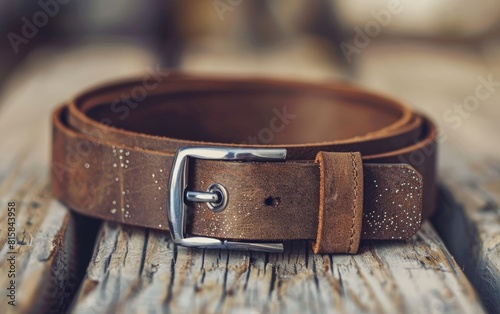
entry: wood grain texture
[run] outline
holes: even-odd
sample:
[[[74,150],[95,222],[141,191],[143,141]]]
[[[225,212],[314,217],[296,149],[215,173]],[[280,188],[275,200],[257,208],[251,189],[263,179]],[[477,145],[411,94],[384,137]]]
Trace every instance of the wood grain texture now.
[[[21,312],[30,312],[35,309],[58,312],[67,308],[77,287],[75,279],[76,271],[75,223],[73,218],[64,207],[52,199],[46,167],[39,159],[47,161],[48,149],[45,141],[38,135],[40,123],[26,124],[20,119],[15,119],[20,123],[16,124],[10,119],[14,114],[24,117],[27,110],[30,115],[30,110],[39,111],[39,108],[26,107],[16,101],[15,96],[10,95],[3,101],[13,101],[3,105],[3,113],[0,117],[1,130],[0,135],[1,148],[0,193],[1,197],[0,226],[0,284],[3,292],[10,284],[10,280],[15,279],[16,297],[16,307],[8,306],[6,294],[2,293],[0,307],[1,313]],[[18,253],[13,255],[7,241],[7,206],[8,202],[15,202],[16,214],[16,242],[14,251]],[[6,277],[11,263],[6,259],[15,255],[15,278]]]
[[[372,47],[364,56],[362,70],[359,74],[365,84],[397,96],[411,102],[414,106],[432,116],[439,126],[442,136],[440,142],[440,210],[433,221],[444,242],[479,293],[487,310],[491,313],[498,313],[500,309],[500,204],[500,148],[498,142],[500,111],[500,43],[491,42],[475,47],[438,47],[422,44],[386,42]],[[482,85],[480,78],[493,81],[489,96],[479,100],[477,106],[464,106],[466,100],[476,97],[476,89]],[[455,113],[455,106],[461,106],[464,110],[463,114]],[[390,57],[394,51],[398,51],[398,58]],[[384,71],[384,77],[376,76],[380,71]]]
[[[50,118],[52,109],[81,90],[100,81],[144,71],[146,65],[153,59],[141,50],[131,49],[118,45],[114,47],[109,46],[89,47],[67,51],[43,51],[31,57],[8,81],[0,102],[0,272],[0,286],[2,290],[0,298],[0,313],[61,312],[68,308],[78,287],[87,262],[82,254],[86,251],[77,246],[92,228],[88,225],[81,225],[83,220],[69,213],[67,209],[52,198],[49,178]],[[6,277],[10,266],[7,234],[8,202],[16,202],[16,284],[16,308],[7,304],[6,292],[12,278]],[[120,57],[109,58],[119,53]]]
[[[77,255],[75,241],[75,220],[64,207],[52,200],[49,187],[39,172],[26,169],[26,162],[20,162],[13,165],[10,173],[5,174],[3,183],[0,189],[3,204],[0,219],[2,223],[0,231],[0,244],[2,248],[0,252],[0,286],[6,289],[10,284],[10,280],[15,279],[16,295],[16,307],[9,306],[7,302],[11,300],[6,298],[6,294],[2,292],[2,300],[0,307],[1,313],[22,312],[29,312],[36,308],[41,310],[57,312],[65,309],[71,301],[77,285],[76,278],[78,264],[76,260]],[[17,232],[15,250],[16,254],[12,254],[7,241],[7,202],[16,202],[16,222]],[[6,277],[11,265],[7,259],[15,255],[15,278]]]
[[[122,313],[159,313],[163,312],[184,313],[264,313],[268,312],[287,313],[317,312],[364,313],[483,313],[475,293],[458,266],[446,250],[431,225],[427,222],[417,235],[407,242],[365,243],[359,255],[313,255],[309,244],[303,242],[287,243],[284,254],[194,249],[174,246],[167,235],[157,232],[105,223],[100,231],[95,252],[71,313],[117,312]]]
[[[463,168],[467,174],[466,176],[458,175],[453,171],[448,171],[443,174],[442,179],[443,184],[440,197],[442,212],[434,219],[439,228],[440,233],[476,288],[489,312],[494,313],[500,309],[500,212],[499,208],[500,194],[500,161],[496,160],[481,164],[464,164]]]

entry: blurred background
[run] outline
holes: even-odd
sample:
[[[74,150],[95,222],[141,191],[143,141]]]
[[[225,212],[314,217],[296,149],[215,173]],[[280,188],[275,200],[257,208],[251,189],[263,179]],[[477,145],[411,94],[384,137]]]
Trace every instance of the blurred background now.
[[[500,2],[493,0],[468,1],[464,0],[316,0],[307,1],[295,0],[280,1],[222,0],[186,1],[146,0],[50,0],[27,1],[0,0],[0,31],[2,35],[0,72],[3,78],[36,49],[49,46],[65,49],[77,45],[94,45],[116,43],[135,45],[154,53],[164,67],[176,67],[186,64],[190,67],[202,70],[245,72],[251,70],[261,72],[272,71],[276,68],[300,66],[306,62],[312,72],[329,72],[325,67],[353,71],[366,51],[371,50],[373,43],[391,41],[431,42],[442,46],[457,45],[464,49],[478,49],[484,42],[497,39],[500,32]],[[299,65],[289,63],[298,59],[302,59]]]
[[[482,79],[500,82],[500,2],[496,0],[310,0],[270,0],[266,1],[236,0],[173,1],[161,0],[51,0],[26,1],[0,0],[0,87],[1,93],[0,112],[6,103],[30,103],[35,95],[48,97],[34,97],[47,108],[51,108],[85,88],[111,79],[145,72],[152,68],[180,68],[192,71],[214,73],[236,73],[244,75],[269,75],[306,80],[348,80],[399,98],[432,116],[445,132],[457,134],[453,149],[500,152],[488,143],[477,140],[478,136],[496,125],[496,121],[484,117],[498,117],[497,105],[500,93],[493,92],[478,108],[490,114],[472,115],[456,108],[472,94]]]

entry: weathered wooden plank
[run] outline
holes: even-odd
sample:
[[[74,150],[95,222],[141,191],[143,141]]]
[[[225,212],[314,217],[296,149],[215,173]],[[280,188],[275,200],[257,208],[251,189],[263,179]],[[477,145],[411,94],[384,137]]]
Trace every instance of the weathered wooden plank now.
[[[498,312],[500,308],[500,212],[499,208],[500,192],[500,161],[496,160],[479,164],[470,164],[464,163],[462,175],[457,175],[457,171],[445,171],[442,177],[443,185],[440,198],[443,211],[435,218],[435,222],[439,227],[439,231],[457,260],[462,266],[465,272],[480,294],[487,309],[492,313]]]
[[[440,192],[440,210],[434,220],[437,229],[451,252],[477,290],[489,312],[497,314],[500,310],[500,168],[498,137],[500,129],[498,122],[500,116],[500,89],[497,82],[500,82],[500,45],[496,43],[487,43],[473,50],[421,45],[386,43],[371,48],[364,57],[364,71],[361,75],[367,84],[411,100],[418,107],[432,115],[440,127],[443,135],[441,139],[440,178],[442,186]],[[489,91],[489,96],[477,98],[477,88],[491,78],[493,84],[480,92]],[[382,80],[376,79],[375,74],[384,68],[386,72]],[[473,102],[476,97],[477,105],[464,106],[466,98]],[[390,58],[391,51],[398,51],[398,58]],[[463,113],[453,113],[457,106],[462,106]]]
[[[75,218],[69,215],[66,209],[52,200],[50,190],[38,171],[22,170],[27,165],[21,162],[11,168],[12,172],[5,175],[3,183],[0,189],[2,199],[1,236],[0,267],[2,275],[0,279],[0,285],[3,289],[14,288],[8,291],[13,298],[8,297],[3,292],[0,310],[5,313],[30,311],[35,307],[41,309],[58,311],[67,307],[76,288],[77,265],[76,258]],[[12,226],[16,228],[16,236],[12,238],[8,228],[7,213],[7,206],[10,202],[16,204],[9,208],[15,208],[16,216]],[[58,297],[50,292],[57,292]],[[7,236],[11,237],[8,242]]]
[[[0,193],[2,202],[0,216],[0,267],[2,275],[0,282],[2,290],[13,286],[15,299],[6,298],[6,294],[2,293],[1,312],[27,312],[32,310],[35,306],[41,310],[62,310],[68,306],[72,296],[67,296],[76,289],[74,277],[76,274],[75,229],[74,218],[70,216],[65,208],[52,200],[45,167],[40,163],[40,159],[47,161],[48,149],[45,139],[37,135],[41,123],[25,124],[25,113],[31,114],[29,106],[21,106],[15,96],[11,95],[4,98],[3,113],[0,117],[2,127],[0,134],[2,146],[1,155],[1,174]],[[14,206],[9,206],[16,217],[8,216],[8,203]],[[49,292],[59,292],[59,297],[54,298]],[[15,114],[19,115],[19,119],[12,119]],[[8,224],[8,218],[12,219],[12,224]],[[15,307],[7,302],[14,301]],[[10,270],[12,277],[6,276]],[[30,109],[39,112],[39,108]],[[36,100],[36,94],[31,95]],[[16,231],[8,229],[14,227]]]
[[[482,309],[472,288],[451,255],[444,249],[441,241],[429,223],[424,224],[422,231],[408,242],[366,243],[359,255],[313,255],[307,243],[288,243],[283,254],[176,248],[165,233],[105,223],[100,231],[95,252],[72,312],[77,313],[97,312],[150,313],[169,311],[176,313],[259,312],[299,313],[305,312],[376,313],[481,313]]]
[[[78,287],[90,255],[82,245],[93,245],[85,242],[96,236],[96,228],[80,217],[69,214],[68,210],[52,198],[49,177],[50,127],[50,118],[52,109],[84,88],[99,81],[144,71],[147,64],[153,60],[148,54],[136,48],[100,46],[55,53],[45,51],[34,56],[8,80],[0,105],[0,272],[1,292],[0,313],[53,312],[62,312],[68,307]],[[9,207],[15,209],[15,228],[14,247],[10,248],[8,229]],[[11,285],[10,280],[15,280],[14,284],[16,300],[15,307],[8,304],[8,289]],[[15,255],[15,273],[10,261]],[[7,277],[11,268],[15,277]],[[15,202],[15,206],[7,205]]]

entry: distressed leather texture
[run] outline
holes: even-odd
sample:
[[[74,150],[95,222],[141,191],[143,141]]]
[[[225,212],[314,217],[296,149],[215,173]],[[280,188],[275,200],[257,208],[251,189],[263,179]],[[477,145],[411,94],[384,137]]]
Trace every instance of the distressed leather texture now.
[[[421,222],[433,213],[435,206],[436,129],[430,120],[394,100],[342,83],[312,83],[260,78],[217,77],[165,72],[159,76],[114,83],[85,92],[56,110],[53,115],[52,176],[54,195],[72,210],[91,217],[154,229],[168,230],[166,202],[170,170],[176,151],[183,146],[276,147],[287,149],[287,160],[283,162],[242,162],[189,159],[188,190],[206,191],[209,185],[216,182],[225,186],[229,194],[227,209],[215,214],[203,203],[190,203],[187,225],[188,234],[234,240],[263,241],[311,240],[316,253],[356,253],[360,240],[407,239],[419,230]]]
[[[347,153],[339,153],[319,152],[315,160],[319,164],[320,174],[320,194],[318,224],[318,230],[316,240],[313,246],[313,253],[324,253],[337,252],[356,253],[360,242],[363,210],[363,166],[361,155],[355,152]]]

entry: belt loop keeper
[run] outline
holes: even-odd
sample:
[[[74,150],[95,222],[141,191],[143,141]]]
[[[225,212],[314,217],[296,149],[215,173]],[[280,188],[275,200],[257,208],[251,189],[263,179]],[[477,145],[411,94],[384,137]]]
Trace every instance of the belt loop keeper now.
[[[319,165],[320,171],[320,194],[319,211],[317,237],[313,244],[313,253],[344,253],[355,254],[358,249],[361,236],[363,209],[363,166],[361,156],[359,152],[339,153],[319,152],[316,156],[315,162]]]

